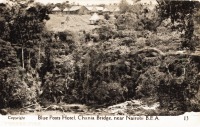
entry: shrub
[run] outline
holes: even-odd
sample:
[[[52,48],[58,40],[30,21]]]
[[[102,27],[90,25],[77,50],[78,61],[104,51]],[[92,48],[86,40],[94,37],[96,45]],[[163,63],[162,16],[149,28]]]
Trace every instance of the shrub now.
[[[74,61],[72,56],[68,55],[69,56],[64,56],[60,58],[55,58],[53,61],[54,65],[55,64],[51,71],[50,71],[45,74],[43,86],[42,86],[44,90],[42,96],[40,96],[52,102],[56,102],[56,103],[64,101],[68,102],[72,102],[65,99],[70,95],[72,90],[77,88],[75,88],[73,87],[74,83],[74,73],[75,75]]]
[[[154,103],[158,101],[159,100],[158,91],[161,79],[162,80],[164,80],[165,76],[164,76],[165,74],[161,72],[159,72],[158,68],[154,67],[152,67],[148,69],[145,73],[141,74],[139,78],[138,78],[136,90],[136,98],[140,98],[145,99],[145,102],[148,102],[150,105],[150,103]],[[152,102],[149,102],[150,101]]]
[[[160,44],[162,43],[161,40],[157,35],[153,34],[151,35],[150,35],[148,39],[146,41],[147,45],[154,47],[155,47]]]
[[[109,14],[105,14],[104,17],[104,19],[109,20],[110,18]]]
[[[1,102],[0,103],[0,108],[12,107],[16,108],[23,107],[27,105],[35,104],[37,101],[38,91],[37,87],[33,85],[33,81],[32,84],[28,84],[24,81],[22,79],[27,76],[25,74],[23,77],[24,71],[17,68],[8,68],[6,69],[1,69],[0,86],[1,87],[0,92],[0,98]]]
[[[169,56],[164,59],[159,68],[155,67],[152,67],[148,69],[142,74],[140,76],[137,82],[138,87],[137,85],[136,96],[139,98],[150,101],[155,102],[157,101],[161,103],[160,104],[161,108],[166,108],[170,110],[188,111],[193,110],[199,110],[199,100],[195,99],[197,95],[198,97],[199,81],[198,70],[198,66],[195,61],[194,63],[194,58],[187,57],[183,56],[178,56],[172,57]]]
[[[75,43],[75,37],[73,32],[69,31],[65,31],[61,32],[55,33],[58,34],[59,39],[63,42],[67,42],[70,46],[71,45]]]
[[[100,85],[94,90],[93,94],[90,94],[91,98],[93,98],[92,102],[93,101],[95,101],[97,104],[102,105],[102,104],[106,105],[110,105],[118,103],[125,100],[124,96],[123,95],[125,91],[125,89],[120,85],[122,84],[116,83],[109,83],[103,82],[102,84],[98,84]]]

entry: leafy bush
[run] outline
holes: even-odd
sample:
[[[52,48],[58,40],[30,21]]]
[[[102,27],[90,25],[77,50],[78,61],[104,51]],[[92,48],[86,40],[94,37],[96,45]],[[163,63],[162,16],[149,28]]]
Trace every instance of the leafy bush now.
[[[106,20],[109,20],[110,18],[109,14],[105,14],[104,17]]]
[[[121,84],[115,83],[110,83],[102,82],[102,84],[98,84],[100,85],[93,91],[95,92],[91,92],[93,93],[89,95],[94,98],[91,100],[96,103],[94,104],[103,105],[101,104],[108,105],[115,104],[121,102],[121,101],[125,101],[124,94],[126,89],[121,86]]]
[[[164,74],[165,73],[159,72],[158,68],[152,67],[148,69],[145,73],[141,74],[139,78],[138,77],[136,92],[136,98],[141,98],[145,99],[145,102],[148,102],[150,105],[150,103],[154,103],[158,101],[159,97],[158,95],[158,91],[161,79],[162,80],[164,80],[165,77]],[[151,101],[151,102],[148,101],[152,100]]]
[[[26,106],[27,105],[35,104],[37,102],[38,90],[36,86],[34,86],[33,82],[32,84],[28,84],[24,81],[22,80],[24,76],[23,77],[24,72],[18,68],[9,68],[5,69],[1,69],[0,86],[1,87],[0,94],[1,101],[0,104],[0,108],[11,107],[17,108]]]
[[[184,111],[193,110],[197,110],[199,106],[199,99],[195,100],[197,93],[198,95],[199,83],[198,70],[198,66],[195,61],[194,63],[194,58],[189,58],[182,56],[178,56],[174,57],[167,57],[163,61],[163,62],[159,68],[154,67],[147,70],[144,74],[140,75],[140,77],[137,82],[138,84],[136,92],[136,96],[140,98],[146,99],[150,98],[153,102],[159,101],[162,108],[167,108],[171,110],[179,110]]]
[[[0,55],[1,53],[0,60],[0,68],[10,67],[14,67],[18,65],[19,63],[20,62],[16,59],[17,55],[16,51],[15,51],[10,42],[4,41],[0,39],[0,46],[1,44],[0,51]]]
[[[70,90],[72,90],[73,89],[75,68],[74,67],[74,62],[73,57],[62,55],[64,56],[60,58],[56,58],[52,61],[54,64],[54,66],[51,71],[47,72],[44,77],[43,88],[44,91],[43,92],[42,97],[47,99],[52,102],[56,102],[56,103],[60,101],[61,102],[65,100],[67,103],[68,101],[68,100],[63,98],[66,96],[68,96],[69,93],[70,95]],[[63,97],[61,100],[62,95]]]
[[[152,34],[154,35],[150,35],[150,36],[146,41],[147,45],[154,47],[162,43],[160,38],[156,35]]]

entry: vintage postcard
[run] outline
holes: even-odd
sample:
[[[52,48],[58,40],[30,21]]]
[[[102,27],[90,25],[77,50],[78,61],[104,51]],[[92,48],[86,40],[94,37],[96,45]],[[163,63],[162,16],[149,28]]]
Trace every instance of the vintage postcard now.
[[[62,127],[156,127],[164,126],[187,127],[199,127],[200,123],[200,0],[0,0],[0,127],[53,127],[57,126]]]

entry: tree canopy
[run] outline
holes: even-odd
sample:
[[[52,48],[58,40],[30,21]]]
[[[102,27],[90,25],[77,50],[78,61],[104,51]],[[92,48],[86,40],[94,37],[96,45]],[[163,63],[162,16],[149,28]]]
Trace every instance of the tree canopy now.
[[[157,0],[158,4],[158,8],[159,15],[163,20],[169,18],[170,18],[172,23],[176,22],[179,23],[178,27],[181,28],[184,33],[184,39],[182,43],[182,47],[184,48],[186,47],[190,49],[190,50],[194,50],[195,48],[195,44],[193,39],[194,33],[194,16],[198,11],[200,8],[200,2],[198,1],[183,1],[165,0]]]
[[[130,5],[126,0],[121,0],[121,2],[119,4],[120,11],[121,13],[125,13],[129,11],[130,11],[131,6]]]

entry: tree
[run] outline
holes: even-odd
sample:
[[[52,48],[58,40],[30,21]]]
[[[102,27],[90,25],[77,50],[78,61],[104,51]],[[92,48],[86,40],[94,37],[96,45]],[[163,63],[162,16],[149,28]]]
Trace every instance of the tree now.
[[[104,19],[109,20],[110,18],[109,14],[106,13],[104,16]]]
[[[11,15],[9,11],[7,6],[6,5],[2,3],[1,5],[0,3],[0,38],[6,40],[8,38],[10,29],[9,28],[9,23],[11,20]]]
[[[130,11],[131,5],[125,0],[121,0],[121,1],[119,5],[120,11],[121,13],[125,13]]]
[[[159,14],[163,19],[170,18],[172,23],[178,22],[176,23],[180,24],[176,27],[183,29],[182,30],[184,33],[183,38],[184,36],[184,40],[182,42],[182,48],[187,47],[191,50],[195,50],[195,44],[193,39],[194,31],[194,15],[200,7],[200,2],[198,1],[182,1],[164,0],[157,0],[158,4],[158,10]]]
[[[29,59],[28,63],[30,63],[30,54],[35,52],[36,50],[38,53],[38,59],[37,61],[39,64],[40,60],[40,56],[41,38],[41,34],[44,28],[44,20],[48,20],[49,18],[47,14],[48,14],[48,10],[45,6],[38,4],[33,5],[35,6],[30,6],[29,4],[23,5],[18,4],[19,8],[16,8],[12,7],[13,17],[13,22],[11,25],[10,40],[12,43],[17,45],[17,47],[20,47],[21,51],[21,59],[22,67],[25,68],[25,59],[27,58]]]
[[[0,58],[0,68],[13,67],[19,66],[18,65],[18,63],[16,51],[15,51],[10,42],[4,41],[0,39],[0,46],[1,44],[0,51],[0,55],[1,53]]]

